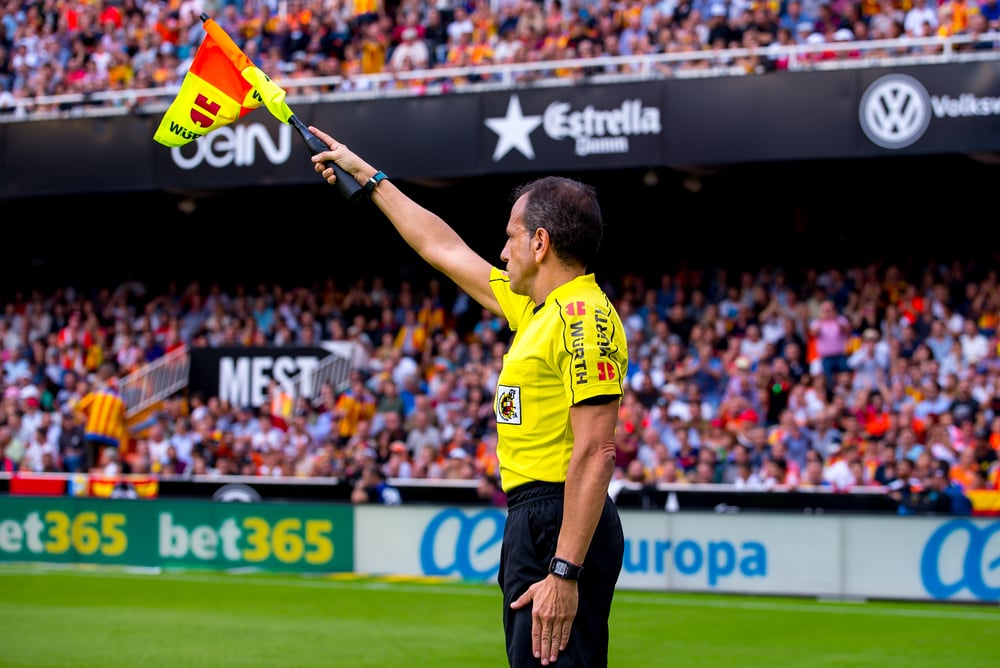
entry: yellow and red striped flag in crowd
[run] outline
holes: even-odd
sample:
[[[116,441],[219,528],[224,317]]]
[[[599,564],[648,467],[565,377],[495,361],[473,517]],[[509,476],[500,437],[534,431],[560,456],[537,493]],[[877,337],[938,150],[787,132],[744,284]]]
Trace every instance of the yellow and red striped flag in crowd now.
[[[201,17],[206,33],[181,84],[178,94],[167,110],[154,136],[155,141],[169,147],[183,146],[219,128],[232,123],[256,108],[264,105],[277,118],[287,124],[292,113],[285,101],[286,92],[257,67],[224,30],[205,13]]]

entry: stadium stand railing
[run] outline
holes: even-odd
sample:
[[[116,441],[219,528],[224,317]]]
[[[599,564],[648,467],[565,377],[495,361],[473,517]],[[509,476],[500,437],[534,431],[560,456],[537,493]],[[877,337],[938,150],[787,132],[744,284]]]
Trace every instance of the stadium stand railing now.
[[[353,100],[479,92],[524,87],[562,87],[574,85],[580,80],[571,73],[588,71],[584,79],[592,83],[615,83],[667,78],[696,78],[758,75],[770,73],[770,68],[747,66],[741,62],[788,60],[788,71],[814,71],[989,61],[1000,60],[1000,32],[861,41],[843,41],[763,47],[755,49],[739,48],[515,63],[442,68],[358,75],[292,78],[270,73],[287,92],[289,102],[316,103]],[[0,109],[0,123],[55,118],[107,116],[164,112],[178,92],[179,84],[166,87],[29,97],[13,101],[13,105]]]
[[[320,388],[327,383],[336,392],[343,390],[347,385],[352,367],[352,359],[333,353],[318,362],[316,366],[291,378],[295,399],[304,398],[312,400],[317,398]],[[308,379],[308,383],[303,382]]]
[[[182,346],[149,363],[121,379],[119,386],[121,396],[126,406],[126,418],[131,420],[187,386],[189,382],[190,358],[186,346]]]

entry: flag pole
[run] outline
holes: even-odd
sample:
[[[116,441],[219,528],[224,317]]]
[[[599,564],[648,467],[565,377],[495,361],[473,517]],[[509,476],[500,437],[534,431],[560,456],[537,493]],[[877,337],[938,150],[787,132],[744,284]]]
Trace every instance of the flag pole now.
[[[268,75],[253,65],[249,58],[221,26],[212,20],[211,31],[208,27],[211,19],[207,13],[202,13],[200,17],[207,30],[214,33],[217,41],[224,42],[223,47],[230,59],[244,62],[247,67],[240,67],[236,62],[232,63],[252,85],[256,79],[257,93],[263,93],[261,87],[267,89],[268,95],[261,94],[261,98],[268,109],[276,118],[293,126],[305,143],[313,156],[330,148],[309,131],[307,126],[293,113],[285,101],[285,92],[273,83]],[[340,166],[332,161],[325,161],[325,166],[333,169],[336,176],[336,187],[351,203],[363,198],[365,194],[360,184]],[[247,72],[252,73],[248,79]]]
[[[329,160],[324,162],[325,166],[333,169],[336,176],[335,184],[343,195],[352,203],[364,197],[364,192],[361,185],[349,174],[335,162]],[[307,126],[293,113],[289,118],[289,122],[297,131],[313,155],[329,150],[325,143],[310,132]]]

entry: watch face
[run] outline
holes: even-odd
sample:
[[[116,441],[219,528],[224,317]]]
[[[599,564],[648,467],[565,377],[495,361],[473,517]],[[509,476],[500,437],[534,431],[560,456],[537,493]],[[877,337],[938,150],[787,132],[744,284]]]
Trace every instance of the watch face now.
[[[556,562],[553,569],[553,573],[561,577],[565,577],[568,573],[568,565],[564,562]]]

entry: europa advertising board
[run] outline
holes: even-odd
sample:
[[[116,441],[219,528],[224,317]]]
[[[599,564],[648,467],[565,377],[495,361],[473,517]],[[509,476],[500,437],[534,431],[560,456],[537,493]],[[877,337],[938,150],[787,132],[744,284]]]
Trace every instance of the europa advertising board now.
[[[1000,556],[1000,543],[993,538],[1000,530],[999,521],[920,517],[796,516],[762,513],[719,514],[699,512],[660,513],[622,511],[626,548],[619,588],[628,589],[926,600],[1000,601],[1000,582],[992,565]],[[496,581],[505,513],[497,508],[446,507],[392,508],[362,506],[356,510],[355,567],[364,572],[450,577],[474,581]]]

